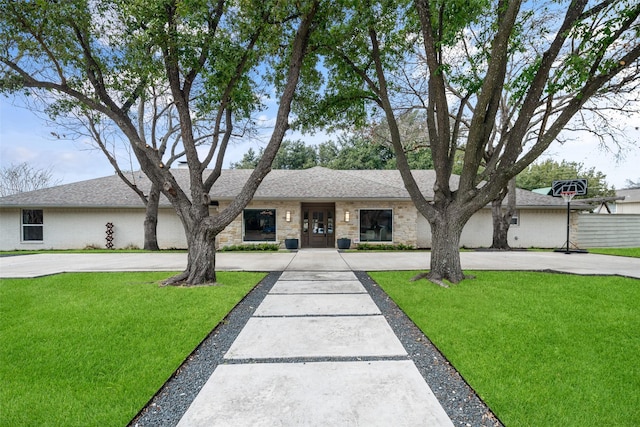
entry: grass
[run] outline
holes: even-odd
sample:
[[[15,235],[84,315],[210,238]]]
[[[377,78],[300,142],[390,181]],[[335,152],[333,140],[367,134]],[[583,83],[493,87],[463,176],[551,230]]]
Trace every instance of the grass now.
[[[141,249],[105,249],[107,248],[90,249],[84,248],[86,249],[56,249],[34,250],[14,250],[0,251],[0,255],[28,255],[44,253],[51,254],[102,254],[125,253],[186,253],[187,249],[164,249],[160,251],[153,251]]]
[[[465,281],[447,290],[425,281],[413,282],[408,281],[418,272],[371,272],[371,276],[436,345],[503,422],[508,426],[636,426],[640,417],[640,280],[619,277],[583,276],[525,272],[484,272],[477,272],[477,279]]]
[[[218,272],[219,286],[186,288],[158,286],[158,282],[167,277],[167,273],[83,273],[63,274],[34,279],[0,279],[0,376],[2,383],[0,394],[0,426],[121,426],[127,424],[179,366],[188,355],[241,299],[265,276],[261,273]]]
[[[631,257],[640,258],[640,248],[589,248],[588,251],[589,253],[609,255],[613,255]]]

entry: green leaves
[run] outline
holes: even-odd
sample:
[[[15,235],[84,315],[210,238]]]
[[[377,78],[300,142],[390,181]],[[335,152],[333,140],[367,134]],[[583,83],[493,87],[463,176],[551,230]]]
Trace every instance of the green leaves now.
[[[606,174],[593,168],[586,169],[582,163],[562,161],[559,163],[550,159],[544,161],[535,163],[531,165],[517,176],[516,181],[518,187],[529,190],[533,190],[538,188],[551,187],[553,181],[557,180],[583,178],[588,179],[588,193],[585,198],[615,196],[615,190],[609,187],[606,181]]]

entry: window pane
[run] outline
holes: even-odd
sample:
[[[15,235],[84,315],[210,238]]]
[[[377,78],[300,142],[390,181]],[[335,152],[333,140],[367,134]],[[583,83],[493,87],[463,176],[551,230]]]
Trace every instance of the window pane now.
[[[40,209],[36,210],[22,210],[22,241],[43,241],[43,210]]]
[[[23,241],[43,241],[43,226],[23,226]]]
[[[43,210],[23,210],[23,218],[22,220],[23,224],[43,224]]]
[[[245,209],[243,214],[244,220],[244,232],[243,241],[276,241],[276,226],[275,221],[276,213],[275,209]]]
[[[377,241],[392,242],[392,219],[393,217],[391,209],[386,209],[384,210],[360,210],[360,241]]]
[[[511,218],[510,223],[512,225],[519,225],[519,211],[516,211]]]
[[[316,211],[313,212],[312,221],[312,225],[313,233],[316,234],[325,234],[324,212]]]

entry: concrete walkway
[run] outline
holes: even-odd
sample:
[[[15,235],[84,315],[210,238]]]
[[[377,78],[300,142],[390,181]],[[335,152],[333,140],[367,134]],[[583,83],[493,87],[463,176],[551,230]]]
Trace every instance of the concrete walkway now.
[[[233,343],[225,356],[178,424],[179,427],[212,426],[454,426],[378,308],[339,253],[327,250],[298,252]]]

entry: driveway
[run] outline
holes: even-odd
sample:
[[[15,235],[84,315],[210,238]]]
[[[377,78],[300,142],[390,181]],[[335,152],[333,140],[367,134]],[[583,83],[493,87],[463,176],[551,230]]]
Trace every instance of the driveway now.
[[[339,252],[340,257],[335,257],[336,250],[316,250],[310,249],[293,252],[219,252],[216,257],[216,268],[221,271],[282,271],[286,270],[313,271],[340,271],[423,270],[429,267],[430,253],[422,251],[398,252]],[[38,253],[40,254],[0,257],[0,277],[7,278],[34,277],[66,272],[150,271],[182,271],[187,263],[187,253],[150,253],[76,254]],[[541,271],[546,270],[589,275],[618,275],[640,278],[640,259],[602,255],[552,252],[516,251],[508,252],[470,251],[460,253],[463,270],[528,270]]]

